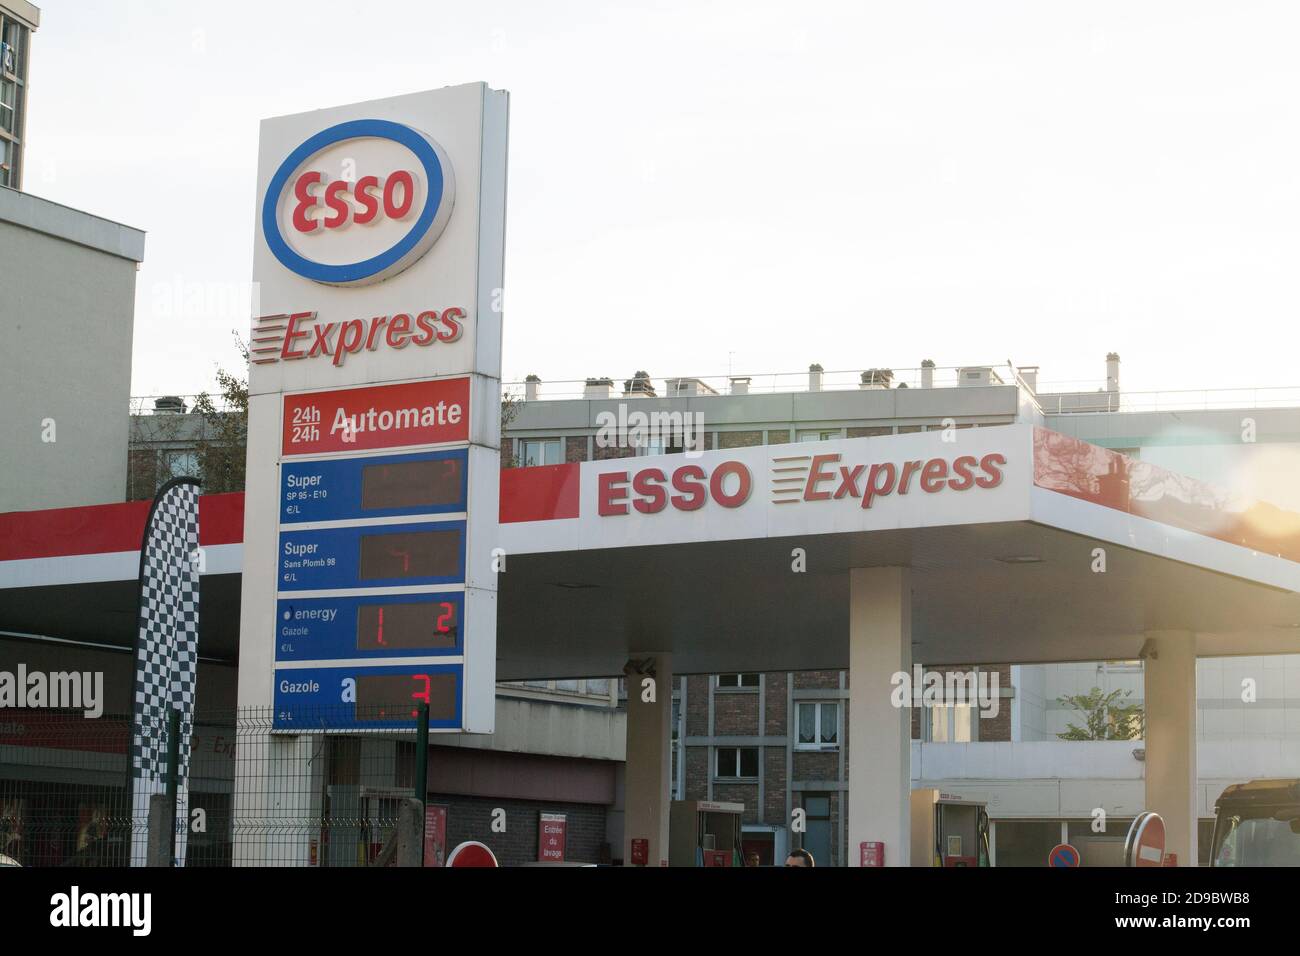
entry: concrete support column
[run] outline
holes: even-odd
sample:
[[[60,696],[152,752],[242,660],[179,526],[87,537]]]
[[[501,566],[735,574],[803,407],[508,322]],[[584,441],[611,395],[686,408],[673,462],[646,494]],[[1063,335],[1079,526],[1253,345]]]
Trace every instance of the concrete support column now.
[[[862,841],[884,842],[887,866],[910,866],[910,708],[893,706],[893,674],[911,672],[911,591],[909,570],[901,567],[850,569],[849,645],[850,649],[848,730],[849,746],[848,865],[859,866]]]
[[[632,839],[649,840],[647,866],[667,866],[669,847],[669,801],[671,781],[671,724],[673,680],[671,654],[660,652],[634,652],[625,671],[627,682],[627,728],[625,778],[623,857],[626,866],[632,863]]]
[[[1159,813],[1166,827],[1166,851],[1177,853],[1179,866],[1196,866],[1198,861],[1197,828],[1196,648],[1194,634],[1186,631],[1148,632],[1144,667],[1146,728],[1145,741],[1145,808]]]

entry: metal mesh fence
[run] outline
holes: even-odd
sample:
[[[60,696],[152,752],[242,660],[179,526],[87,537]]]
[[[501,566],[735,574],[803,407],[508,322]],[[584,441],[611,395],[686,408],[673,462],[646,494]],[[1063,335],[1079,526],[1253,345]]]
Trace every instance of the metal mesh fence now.
[[[385,727],[410,710],[348,706],[345,712],[296,713],[294,732],[278,731],[270,708],[196,714],[193,734],[186,823],[188,834],[183,866],[372,866],[392,863],[399,804],[414,794],[415,734]],[[0,853],[23,866],[129,866],[132,844],[147,837],[149,817],[132,813],[129,767],[130,719],[122,715],[85,719],[80,712],[8,711],[0,722]],[[359,722],[381,728],[363,735],[343,729]]]

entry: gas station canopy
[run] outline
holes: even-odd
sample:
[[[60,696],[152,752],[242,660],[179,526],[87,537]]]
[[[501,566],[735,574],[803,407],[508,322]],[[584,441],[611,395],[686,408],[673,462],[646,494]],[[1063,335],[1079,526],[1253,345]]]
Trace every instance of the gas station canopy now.
[[[1136,658],[1150,631],[1193,630],[1200,656],[1295,652],[1300,635],[1300,517],[1032,425],[997,427],[619,459],[503,471],[500,532],[506,563],[499,590],[498,680],[617,675],[630,654],[648,650],[672,652],[674,673],[835,669],[848,666],[849,568],[900,565],[913,570],[913,660],[931,665]],[[0,515],[0,617],[11,631],[130,647],[136,633],[135,584],[143,509],[131,504]],[[206,555],[200,654],[232,661],[238,650],[241,496],[225,494],[203,499],[200,530]]]

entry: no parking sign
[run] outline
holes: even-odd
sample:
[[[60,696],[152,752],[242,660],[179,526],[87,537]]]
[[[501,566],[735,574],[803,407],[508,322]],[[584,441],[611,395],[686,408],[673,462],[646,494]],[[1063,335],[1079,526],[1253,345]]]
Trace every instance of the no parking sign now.
[[[1048,856],[1048,865],[1055,868],[1071,868],[1080,867],[1081,857],[1078,849],[1067,843],[1061,843],[1052,848]]]

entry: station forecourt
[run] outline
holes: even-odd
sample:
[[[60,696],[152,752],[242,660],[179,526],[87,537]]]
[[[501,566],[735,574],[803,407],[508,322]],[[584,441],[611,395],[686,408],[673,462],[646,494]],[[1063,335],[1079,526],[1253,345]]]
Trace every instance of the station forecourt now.
[[[1291,652],[1300,609],[1296,540],[1277,531],[1296,526],[1285,512],[1032,424],[1023,423],[955,433],[932,432],[512,469],[502,473],[500,544],[508,564],[499,578],[498,680],[629,674],[624,860],[632,838],[648,839],[651,861],[667,858],[670,695],[643,702],[633,676],[650,673],[662,688],[677,674],[846,668],[848,672],[849,846],[883,841],[890,866],[907,861],[910,711],[894,704],[895,677],[922,659],[928,667],[984,661],[1038,662],[1143,658],[1147,671],[1146,805],[1162,814],[1168,826],[1168,850],[1196,861],[1195,658]],[[5,515],[10,544],[0,569],[5,617],[34,632],[130,642],[137,556],[118,545],[139,528],[139,503]],[[242,495],[206,496],[201,504],[207,561],[200,653],[217,654],[237,643]],[[240,658],[241,679],[269,672],[247,653]],[[82,542],[79,555],[52,554],[72,536]],[[898,480],[908,462],[917,462],[905,492]],[[869,507],[862,507],[868,477],[875,483]]]

